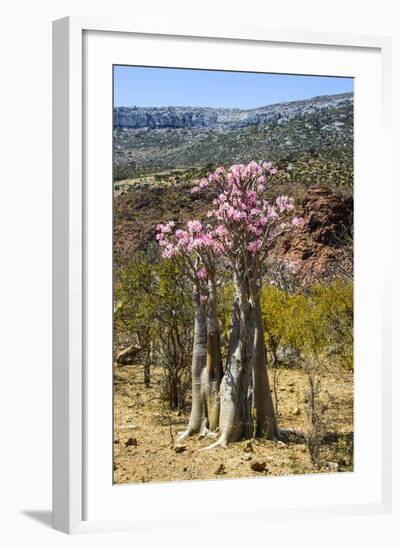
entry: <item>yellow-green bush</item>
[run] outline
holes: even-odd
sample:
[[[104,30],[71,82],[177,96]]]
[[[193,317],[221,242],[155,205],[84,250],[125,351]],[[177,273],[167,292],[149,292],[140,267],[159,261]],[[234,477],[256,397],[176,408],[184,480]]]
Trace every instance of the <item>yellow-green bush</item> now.
[[[349,369],[353,369],[353,283],[338,280],[329,285],[317,284],[308,289],[308,293],[291,294],[282,290],[275,286],[265,285],[262,290],[261,303],[266,341],[273,356],[277,361],[277,351],[280,346],[288,346],[296,349],[305,356],[325,353],[334,356],[343,367]]]

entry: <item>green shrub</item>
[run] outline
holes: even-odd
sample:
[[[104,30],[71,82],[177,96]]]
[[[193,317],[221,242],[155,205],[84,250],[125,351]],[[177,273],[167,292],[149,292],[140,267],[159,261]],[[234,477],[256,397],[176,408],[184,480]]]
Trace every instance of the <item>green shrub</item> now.
[[[344,368],[351,370],[353,366],[353,286],[352,282],[337,280],[329,285],[318,284],[309,288],[307,293],[303,294],[299,293],[291,294],[271,285],[264,285],[261,298],[262,312],[266,342],[273,356],[273,361],[277,364],[277,353],[279,346],[290,347],[298,350],[303,356],[325,354],[335,357]]]

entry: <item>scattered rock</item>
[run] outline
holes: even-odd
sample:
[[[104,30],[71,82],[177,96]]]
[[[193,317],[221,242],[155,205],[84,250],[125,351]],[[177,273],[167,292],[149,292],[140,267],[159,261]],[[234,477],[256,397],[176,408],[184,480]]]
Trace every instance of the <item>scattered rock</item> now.
[[[339,464],[336,462],[327,462],[327,466],[329,470],[329,471],[334,472],[338,472],[339,470]]]
[[[253,471],[260,472],[264,472],[266,469],[266,462],[264,461],[258,462],[260,461],[253,461],[252,463],[251,461],[250,467]]]
[[[125,445],[126,447],[131,446],[137,446],[138,444],[137,439],[131,437],[126,440]]]
[[[174,451],[177,453],[183,453],[187,448],[187,446],[185,445],[181,445],[179,444],[174,446]]]
[[[292,412],[294,415],[299,416],[301,413],[301,409],[299,407],[295,407]]]
[[[221,463],[218,467],[215,472],[216,475],[222,475],[226,473],[225,469],[224,464]]]
[[[286,443],[283,441],[279,440],[275,443],[277,443],[277,445],[282,446],[286,446]]]
[[[244,455],[244,460],[249,461],[253,458],[252,457],[251,454],[247,453],[245,454]]]
[[[114,442],[114,444],[119,444],[120,440],[119,439],[115,439]]]
[[[244,452],[249,453],[255,452],[254,451],[253,446],[251,441],[247,441],[244,445],[243,448]]]
[[[276,351],[276,356],[275,358],[278,363],[283,365],[290,366],[298,361],[300,353],[298,349],[290,346],[285,346],[279,345]],[[292,381],[286,385],[289,386],[293,386],[295,385]]]
[[[134,364],[141,350],[140,346],[135,345],[131,345],[118,352],[116,356],[116,360],[117,364],[122,365]]]

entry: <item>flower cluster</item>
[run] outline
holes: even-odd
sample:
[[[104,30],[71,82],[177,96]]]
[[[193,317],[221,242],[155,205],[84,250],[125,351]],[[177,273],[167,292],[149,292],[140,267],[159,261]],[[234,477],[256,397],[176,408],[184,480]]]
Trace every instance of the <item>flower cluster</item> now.
[[[207,214],[209,221],[206,225],[198,220],[189,220],[185,226],[176,229],[173,221],[158,225],[156,237],[162,249],[163,258],[179,258],[185,261],[192,279],[199,288],[203,288],[201,295],[207,297],[206,284],[209,276],[208,269],[217,256],[223,255],[227,258],[234,259],[241,255],[248,263],[254,259],[264,256],[274,240],[281,234],[295,226],[303,226],[303,220],[300,216],[290,217],[295,208],[293,199],[285,195],[278,196],[274,202],[267,201],[264,196],[272,181],[272,177],[278,170],[269,162],[258,163],[253,161],[248,164],[236,164],[227,169],[223,166],[219,167],[206,178],[201,180],[190,192],[199,193],[206,189],[213,193],[212,207]]]
[[[175,226],[175,222],[169,222],[165,224],[159,224],[156,228],[157,232],[156,237],[162,249],[162,256],[165,258],[175,258],[180,261],[180,265],[183,265],[188,275],[198,290],[200,302],[203,303],[208,300],[208,282],[210,274],[210,270],[214,271],[214,263],[217,257],[222,251],[222,243],[215,236],[225,237],[226,233],[225,226],[213,228],[209,225],[205,226],[198,220],[189,220],[183,228],[178,228],[174,230]]]
[[[294,200],[286,195],[279,196],[273,204],[264,199],[264,193],[270,184],[272,176],[277,173],[277,169],[269,162],[258,163],[253,161],[248,164],[235,164],[228,170],[223,166],[218,168],[191,190],[195,193],[207,188],[215,192],[212,209],[206,214],[214,226],[213,237],[222,244],[223,250],[235,246],[239,241],[253,257],[266,248],[268,244],[282,232],[292,226],[284,221],[294,209]],[[302,225],[302,218],[296,217],[292,221],[292,225]]]

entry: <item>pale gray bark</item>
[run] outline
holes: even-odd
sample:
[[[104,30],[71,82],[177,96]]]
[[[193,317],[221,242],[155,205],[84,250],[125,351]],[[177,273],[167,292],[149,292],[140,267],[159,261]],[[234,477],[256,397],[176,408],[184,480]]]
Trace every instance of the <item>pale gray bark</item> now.
[[[192,376],[192,406],[189,421],[185,432],[181,434],[180,439],[190,436],[201,431],[203,421],[205,417],[205,408],[201,390],[202,384],[202,376],[207,360],[207,324],[205,307],[200,300],[199,294],[195,292],[193,298],[195,314],[194,329],[194,336],[192,362],[191,372]]]
[[[280,437],[280,431],[278,426],[276,414],[272,398],[269,381],[267,367],[263,325],[261,313],[259,293],[254,297],[254,304],[255,326],[252,364],[253,376],[254,398],[253,407],[255,411],[256,423],[255,428],[255,435],[259,437],[266,437],[270,439],[276,439]]]
[[[251,348],[250,343],[252,335],[252,312],[247,296],[247,290],[244,282],[234,277],[234,300],[226,370],[223,377],[220,389],[220,437],[216,445],[225,445],[240,438],[244,435],[251,433],[252,415],[251,407],[252,399],[252,390],[249,352]]]
[[[194,337],[192,368],[192,405],[190,417],[187,428],[180,436],[180,441],[196,433],[202,433],[209,430],[213,431],[217,429],[219,424],[220,400],[220,386],[222,375],[222,365],[220,335],[220,330],[217,311],[217,303],[215,283],[213,277],[209,283],[209,296],[207,305],[201,304],[198,293],[194,292],[194,304],[195,314]]]
[[[230,333],[227,366],[220,388],[220,439],[210,447],[224,446],[243,437],[266,437],[272,439],[276,438],[280,435],[270,390],[266,362],[266,356],[260,305],[259,293],[255,291],[254,280],[250,285],[248,279],[241,280],[235,275],[234,280],[234,297],[231,332]]]
[[[223,370],[221,352],[220,328],[218,318],[216,288],[213,276],[209,281],[208,285],[209,289],[209,296],[207,306],[207,360],[202,379],[202,390],[206,406],[207,426],[208,430],[215,431],[218,427],[219,423],[220,401],[220,395],[219,393],[221,380],[223,375]]]

